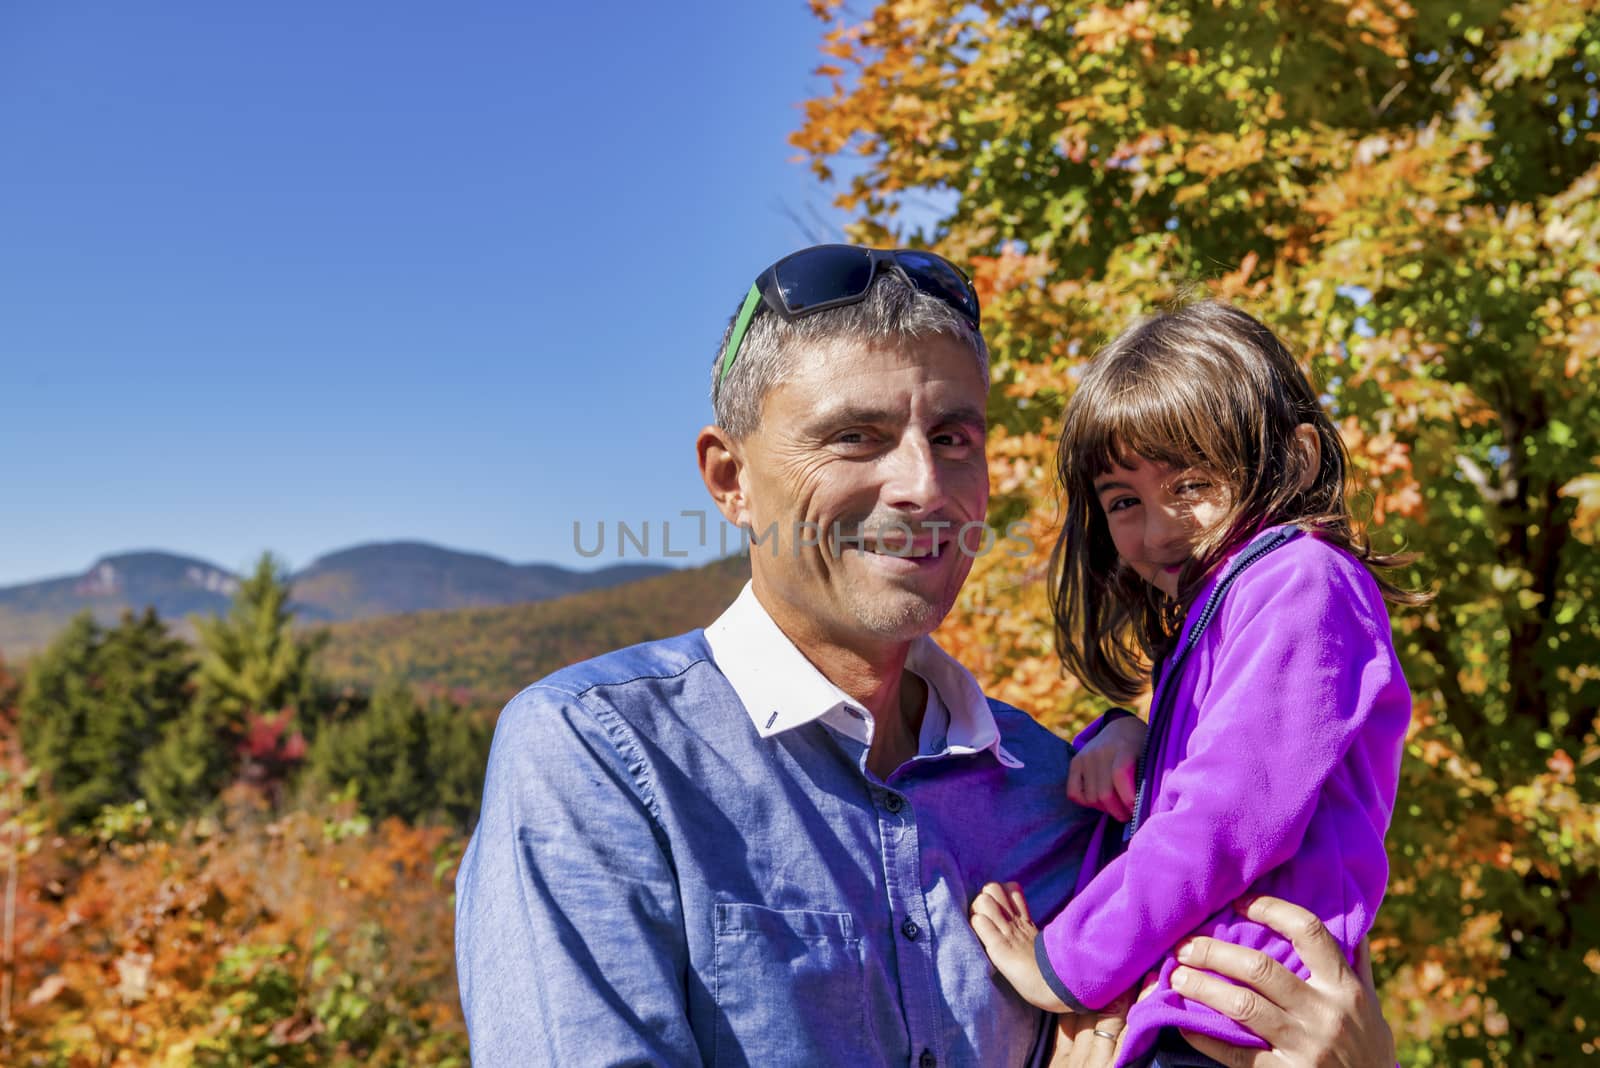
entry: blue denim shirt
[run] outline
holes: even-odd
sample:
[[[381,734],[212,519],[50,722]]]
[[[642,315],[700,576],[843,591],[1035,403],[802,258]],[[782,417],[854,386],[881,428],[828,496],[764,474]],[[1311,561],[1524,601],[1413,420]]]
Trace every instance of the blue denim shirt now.
[[[1071,804],[1064,794],[1070,747],[1015,708],[989,701],[1004,747],[1023,767],[1003,765],[996,748],[913,759],[882,782],[866,770],[866,746],[819,720],[764,738],[712,657],[701,630],[601,656],[551,675],[510,701],[495,731],[480,818],[457,877],[456,946],[462,1000],[476,1065],[1025,1065],[1039,1062],[1049,1022],[996,976],[968,922],[969,903],[986,881],[1018,880],[1041,921],[1066,903],[1097,815]]]

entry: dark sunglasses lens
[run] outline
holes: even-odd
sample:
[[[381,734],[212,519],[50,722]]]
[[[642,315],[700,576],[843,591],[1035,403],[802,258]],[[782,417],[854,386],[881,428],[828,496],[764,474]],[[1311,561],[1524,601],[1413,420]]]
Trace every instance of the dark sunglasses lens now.
[[[975,294],[964,276],[949,262],[934,254],[917,251],[900,250],[895,253],[896,261],[916,286],[924,292],[941,300],[961,311],[976,324],[979,320],[979,310]]]
[[[776,264],[774,275],[785,304],[792,313],[801,313],[818,305],[848,297],[859,297],[865,294],[872,280],[873,268],[870,252],[866,248],[843,246],[823,246],[806,250]]]

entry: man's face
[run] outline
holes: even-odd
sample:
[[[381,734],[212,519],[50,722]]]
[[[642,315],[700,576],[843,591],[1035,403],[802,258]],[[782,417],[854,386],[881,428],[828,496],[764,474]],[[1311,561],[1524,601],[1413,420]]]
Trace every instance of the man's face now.
[[[853,649],[911,640],[933,630],[948,611],[970,568],[982,531],[975,526],[958,545],[963,525],[982,523],[987,508],[988,480],[984,445],[987,390],[974,352],[960,339],[939,335],[924,339],[833,343],[801,354],[791,377],[766,395],[759,429],[745,440],[741,484],[746,496],[747,522],[760,537],[776,523],[777,553],[767,544],[751,547],[753,577],[764,602],[787,632],[813,635]]]

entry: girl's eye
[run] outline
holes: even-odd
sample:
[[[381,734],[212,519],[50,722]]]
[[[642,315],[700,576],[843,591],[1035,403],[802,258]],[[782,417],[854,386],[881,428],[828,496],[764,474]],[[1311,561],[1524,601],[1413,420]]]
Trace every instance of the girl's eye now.
[[[1121,497],[1115,499],[1107,505],[1106,510],[1108,514],[1117,512],[1136,505],[1138,502],[1137,498],[1129,496]]]
[[[1202,481],[1191,481],[1180,484],[1177,491],[1179,494],[1190,495],[1202,493],[1211,488],[1211,483]]]

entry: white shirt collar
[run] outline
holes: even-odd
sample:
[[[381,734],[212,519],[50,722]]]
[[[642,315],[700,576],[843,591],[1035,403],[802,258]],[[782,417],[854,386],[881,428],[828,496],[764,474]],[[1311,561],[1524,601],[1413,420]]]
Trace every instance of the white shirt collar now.
[[[819,719],[865,745],[872,743],[872,715],[819,672],[771,618],[748,582],[738,598],[704,633],[714,659],[747,710],[759,735],[765,738]],[[993,749],[999,762],[1010,767],[1023,766],[1002,747],[993,714],[975,678],[926,635],[912,643],[905,667],[929,683],[929,715],[925,715],[919,755],[968,754]],[[942,734],[945,746],[931,750]]]

